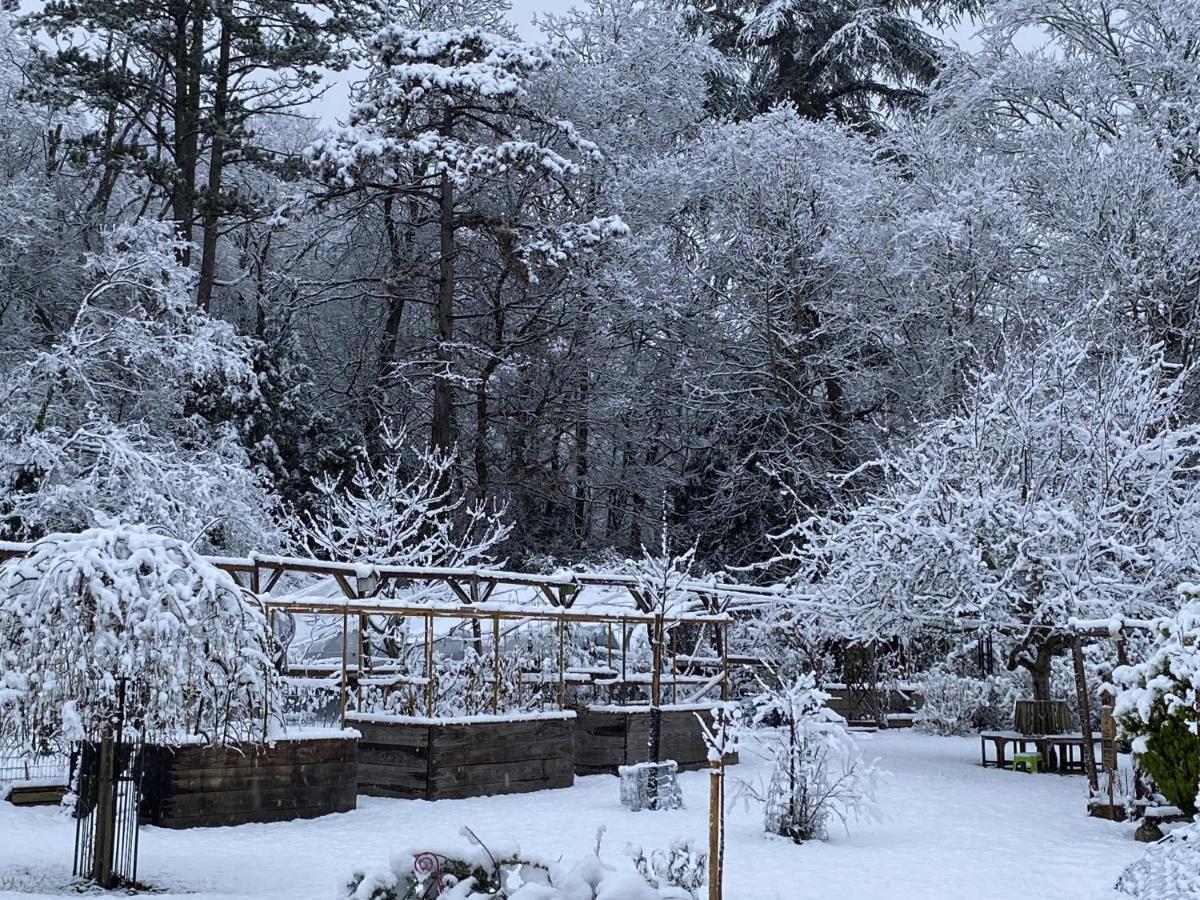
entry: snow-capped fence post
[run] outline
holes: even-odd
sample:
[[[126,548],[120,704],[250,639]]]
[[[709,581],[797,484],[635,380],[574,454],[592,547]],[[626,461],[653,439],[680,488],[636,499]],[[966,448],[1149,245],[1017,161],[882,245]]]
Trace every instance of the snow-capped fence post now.
[[[432,616],[428,614],[425,617],[425,667],[426,689],[426,713],[427,717],[433,717],[435,713],[434,649],[433,640],[433,623]]]
[[[565,619],[559,616],[558,621],[558,706],[560,710],[565,708],[566,704],[565,659]]]
[[[501,633],[500,618],[495,614],[492,618],[493,646],[493,663],[492,667],[493,685],[491,706],[493,715],[498,714],[499,710],[501,683],[502,678],[501,671]],[[520,676],[518,671],[518,681]]]
[[[709,887],[708,900],[721,900],[723,891],[724,803],[725,759],[736,751],[738,742],[737,721],[723,702],[712,710],[713,723],[710,729],[701,716],[697,716],[704,742],[708,749],[710,781],[708,874]]]
[[[709,848],[709,900],[721,900],[722,890],[722,866],[721,853],[723,824],[723,759],[718,755],[709,760],[710,771]]]
[[[344,729],[346,725],[346,721],[348,694],[348,660],[349,648],[348,643],[349,639],[348,628],[348,611],[343,611],[342,620],[342,650],[340,692],[340,727]]]

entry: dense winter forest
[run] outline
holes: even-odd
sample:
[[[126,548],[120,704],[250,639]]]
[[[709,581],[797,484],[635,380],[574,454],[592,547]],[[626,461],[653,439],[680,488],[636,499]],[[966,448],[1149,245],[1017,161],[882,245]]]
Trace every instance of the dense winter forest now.
[[[1130,585],[1170,585],[1196,553],[1179,532],[1197,502],[1185,470],[1193,463],[1200,228],[1200,6],[1179,0],[721,1],[696,5],[598,0],[540,19],[541,42],[518,40],[502,3],[489,0],[149,0],[58,0],[5,14],[0,79],[0,537],[23,540],[115,519],[155,524],[209,552],[296,547],[299,522],[324,521],[337,539],[307,552],[456,563],[444,551],[415,557],[401,529],[364,549],[336,503],[383,521],[416,502],[487,531],[465,555],[533,569],[638,553],[667,530],[674,551],[695,546],[697,569],[742,569],[744,581],[787,575],[888,597],[917,585],[927,598],[1088,577],[1124,603]],[[971,552],[926,555],[919,573],[897,548],[958,542]],[[953,24],[980,29],[975,53],[938,38]],[[353,85],[343,109],[318,99],[331,82]]]

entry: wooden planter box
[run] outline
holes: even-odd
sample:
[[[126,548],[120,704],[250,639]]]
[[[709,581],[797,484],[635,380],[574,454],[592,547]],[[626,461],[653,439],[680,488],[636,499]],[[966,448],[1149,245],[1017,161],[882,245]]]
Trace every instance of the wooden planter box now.
[[[572,786],[574,779],[573,745],[575,713],[533,713],[525,717],[485,716],[443,719],[363,714],[350,714],[347,723],[362,735],[359,747],[358,792],[371,796],[434,800],[517,793]]]
[[[580,712],[575,731],[575,772],[580,775],[601,774],[617,774],[619,767],[649,761],[650,713],[648,707],[619,706],[590,706]],[[675,760],[680,770],[694,770],[708,767],[708,755],[697,713],[711,724],[711,707],[706,704],[681,704],[661,707],[660,760]],[[726,763],[737,763],[736,753],[726,757]]]
[[[334,738],[283,740],[276,743],[247,745],[235,748],[145,746],[142,751],[144,767],[140,823],[169,828],[221,826],[311,818],[356,808],[356,739],[340,736]]]

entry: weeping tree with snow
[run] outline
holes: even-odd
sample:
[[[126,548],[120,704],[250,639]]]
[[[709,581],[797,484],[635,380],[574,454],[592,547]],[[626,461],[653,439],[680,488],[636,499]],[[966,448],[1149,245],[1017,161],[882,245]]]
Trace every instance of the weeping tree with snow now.
[[[756,710],[753,725],[761,730],[773,768],[766,788],[746,787],[764,803],[765,828],[769,832],[790,838],[796,842],[826,839],[831,821],[837,820],[846,826],[851,819],[870,818],[877,814],[876,792],[881,771],[862,756],[847,728],[845,720],[826,705],[830,695],[818,689],[812,675],[806,673],[779,687],[767,689],[753,700]]]
[[[966,620],[985,623],[1008,635],[1007,664],[1030,673],[1036,699],[1050,699],[1051,660],[1071,638],[1071,619],[1152,618],[1170,608],[1173,588],[1195,566],[1200,548],[1200,500],[1195,462],[1200,456],[1200,428],[1180,413],[1191,372],[1168,368],[1154,352],[1140,357],[1090,348],[1067,336],[1055,336],[1028,354],[1013,352],[995,372],[980,372],[970,382],[964,402],[952,416],[928,427],[914,445],[878,463],[881,481],[861,502],[814,516],[807,512],[787,535],[784,558],[796,566],[798,579],[813,588],[848,638],[895,637]]]
[[[1141,768],[1149,774],[1167,801],[1188,815],[1195,816],[1200,805],[1200,585],[1186,582],[1179,587],[1183,605],[1174,615],[1160,619],[1155,626],[1155,642],[1147,659],[1134,665],[1120,667],[1113,672],[1114,682],[1121,687],[1114,708],[1114,715],[1124,736],[1132,742],[1132,749]]]
[[[104,234],[104,247],[84,260],[87,287],[66,330],[53,341],[18,354],[6,369],[0,363],[0,532],[17,539],[35,539],[51,532],[87,528],[113,517],[159,526],[208,550],[244,551],[273,541],[270,513],[274,500],[231,428],[214,426],[193,411],[198,393],[235,399],[257,392],[252,362],[253,343],[197,308],[194,298],[195,274],[178,262],[183,245],[163,222],[118,227]]]
[[[229,576],[200,557],[187,543],[138,527],[115,525],[71,534],[52,534],[37,542],[26,556],[8,561],[0,569],[0,736],[37,754],[66,748],[71,742],[113,736],[113,723],[122,713],[127,732],[153,742],[171,744],[188,738],[221,745],[264,738],[270,710],[278,709],[278,677],[271,661],[272,641],[261,605]]]

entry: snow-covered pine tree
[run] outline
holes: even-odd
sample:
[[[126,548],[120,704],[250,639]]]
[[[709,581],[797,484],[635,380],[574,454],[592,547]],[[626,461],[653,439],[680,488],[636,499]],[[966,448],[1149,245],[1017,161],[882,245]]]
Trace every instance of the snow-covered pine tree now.
[[[64,0],[41,6],[20,21],[41,51],[27,92],[52,108],[80,107],[88,111],[88,129],[70,138],[73,161],[96,175],[89,209],[102,212],[121,202],[120,181],[128,178],[144,206],[165,201],[182,243],[178,249],[182,262],[189,263],[198,244],[199,276],[194,286],[200,308],[208,310],[217,280],[220,235],[232,221],[247,221],[263,215],[257,196],[232,184],[239,169],[272,166],[278,161],[277,149],[259,141],[263,121],[289,116],[319,95],[322,70],[339,70],[349,65],[350,54],[343,44],[373,4],[367,0],[326,0],[320,3],[268,0],[149,5],[128,0]]]
[[[943,43],[926,29],[926,23],[943,27],[980,8],[980,0],[751,0],[708,0],[687,9],[693,22],[729,60],[723,76],[715,80],[717,102],[722,110],[746,117],[766,111],[782,102],[789,102],[805,117],[819,121],[828,117],[859,127],[873,127],[887,111],[915,107],[924,96],[923,90],[937,76]]]
[[[572,207],[570,180],[581,170],[578,160],[598,158],[597,146],[580,136],[570,122],[546,115],[529,102],[529,80],[555,63],[556,52],[545,46],[520,43],[473,27],[424,32],[390,24],[372,37],[367,44],[370,73],[359,88],[348,127],[315,143],[309,150],[314,172],[329,186],[329,199],[365,193],[408,208],[405,228],[415,229],[426,223],[437,231],[430,248],[437,263],[432,275],[433,346],[425,368],[432,379],[430,444],[445,453],[456,443],[454,412],[457,382],[455,332],[459,293],[457,257],[469,238],[484,236],[498,246],[518,279],[536,279],[536,268],[562,266],[606,239],[625,234],[625,226],[617,217],[596,217],[579,222],[546,213]],[[525,198],[525,214],[501,215],[491,194],[518,183]]]

